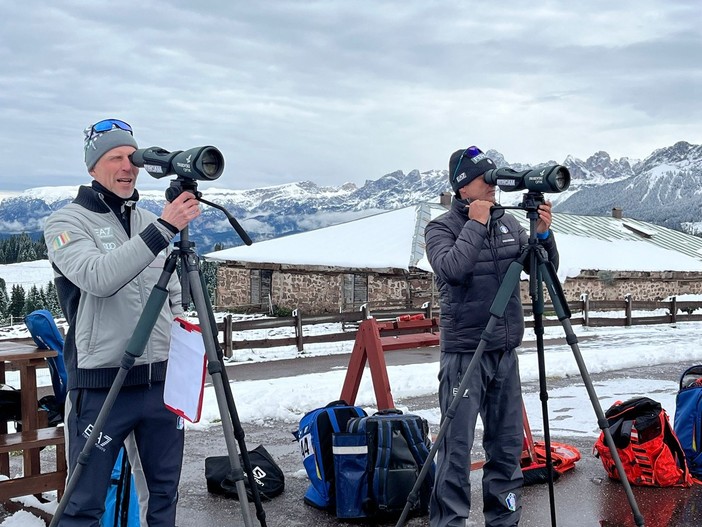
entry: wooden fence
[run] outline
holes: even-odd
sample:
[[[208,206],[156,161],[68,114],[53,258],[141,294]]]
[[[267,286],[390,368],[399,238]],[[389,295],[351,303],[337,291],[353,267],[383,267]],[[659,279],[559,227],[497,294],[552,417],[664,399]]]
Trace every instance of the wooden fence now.
[[[230,358],[235,350],[264,348],[295,345],[299,351],[303,351],[306,344],[355,340],[358,326],[362,320],[371,317],[381,320],[391,320],[404,315],[423,314],[427,319],[438,315],[437,309],[427,303],[420,308],[399,307],[393,310],[384,305],[380,310],[365,304],[360,310],[335,314],[303,316],[301,311],[295,309],[290,317],[267,318],[239,321],[234,321],[232,315],[227,315],[222,323],[218,324],[218,329],[223,336],[222,344],[225,355]],[[622,300],[604,301],[590,301],[586,294],[580,301],[568,303],[571,324],[594,327],[666,324],[688,321],[702,321],[702,301],[678,301],[674,298],[667,302],[653,301],[636,301],[629,295]],[[233,339],[233,332],[279,328],[294,328],[295,336],[277,338],[249,339]],[[303,335],[303,326],[339,322],[342,328],[340,332],[317,335]],[[556,326],[562,324],[555,316],[552,304],[544,304],[543,326]],[[527,327],[533,327],[532,312],[531,305],[524,304],[524,311]],[[623,311],[623,316],[612,317],[592,316],[592,312]],[[667,314],[634,316],[634,311],[649,311],[667,309]]]

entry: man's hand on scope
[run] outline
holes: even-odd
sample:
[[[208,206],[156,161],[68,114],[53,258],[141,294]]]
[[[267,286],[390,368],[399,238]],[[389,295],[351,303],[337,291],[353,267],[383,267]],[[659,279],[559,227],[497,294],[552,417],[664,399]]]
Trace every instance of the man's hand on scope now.
[[[467,206],[468,210],[468,215],[469,219],[475,220],[479,222],[484,225],[487,225],[490,218],[491,207],[495,206],[492,202],[484,200],[475,200],[470,202],[469,206]]]
[[[552,218],[551,207],[552,205],[550,201],[545,201],[543,204],[539,205],[538,210],[539,219],[537,221],[536,225],[536,229],[537,233],[543,233],[547,232],[550,228],[552,222]]]
[[[191,192],[185,191],[170,202],[167,202],[161,215],[161,219],[172,225],[180,231],[184,229],[190,222],[199,216],[201,212],[198,201]]]

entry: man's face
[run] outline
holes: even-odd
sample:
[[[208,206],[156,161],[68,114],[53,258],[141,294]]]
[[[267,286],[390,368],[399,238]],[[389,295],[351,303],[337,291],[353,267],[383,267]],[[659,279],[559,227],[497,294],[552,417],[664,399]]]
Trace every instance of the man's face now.
[[[101,157],[90,172],[97,182],[118,196],[124,199],[130,198],[133,194],[139,169],[132,164],[128,156],[134,152],[135,148],[131,146],[121,146],[110,150]]]
[[[463,186],[459,190],[460,197],[465,200],[483,200],[495,203],[495,192],[496,188],[495,185],[490,185],[485,182],[483,175],[482,175],[472,180],[468,185]]]

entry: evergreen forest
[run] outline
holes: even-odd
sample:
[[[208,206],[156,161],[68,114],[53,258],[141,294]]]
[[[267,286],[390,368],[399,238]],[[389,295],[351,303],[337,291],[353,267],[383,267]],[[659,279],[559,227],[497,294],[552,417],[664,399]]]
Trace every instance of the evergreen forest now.
[[[38,309],[46,309],[51,312],[54,317],[63,317],[54,283],[50,282],[42,286],[34,285],[27,290],[20,285],[14,284],[9,291],[5,280],[0,269],[0,326],[18,323],[26,315]],[[47,259],[47,252],[43,236],[37,241],[33,241],[27,233],[17,234],[0,241],[0,264],[8,264],[26,262]],[[213,262],[201,262],[201,268],[205,283],[211,302],[214,302],[214,293],[216,285],[217,264]],[[177,271],[180,273],[180,264]]]

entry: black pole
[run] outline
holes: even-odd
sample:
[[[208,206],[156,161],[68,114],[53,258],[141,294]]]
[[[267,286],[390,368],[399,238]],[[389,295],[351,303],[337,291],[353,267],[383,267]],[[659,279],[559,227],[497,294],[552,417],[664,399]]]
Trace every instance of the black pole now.
[[[240,421],[238,413],[230,387],[230,383],[227,372],[226,367],[220,367],[220,371],[225,388],[226,401],[230,417],[232,421],[235,438],[238,442],[245,473],[246,473],[251,491],[253,500],[256,510],[257,519],[262,527],[266,527],[266,514],[263,508],[259,490],[254,476],[253,469],[248,451],[245,442],[245,433]],[[207,307],[207,312],[210,316],[209,324],[213,329],[213,334],[218,335],[217,325],[209,297],[204,294]],[[224,353],[216,337],[214,343],[216,350],[218,362],[222,364]],[[201,282],[203,291],[206,290],[204,276],[200,274]]]
[[[208,361],[208,370],[213,383],[224,433],[225,441],[230,462],[230,468],[229,479],[235,482],[245,526],[250,527],[252,523],[244,481],[244,473],[234,441],[236,437],[233,420],[224,417],[231,414],[229,404],[231,400],[231,409],[235,407],[229,383],[225,385],[222,373],[224,369],[216,348],[217,336],[212,322],[214,315],[204,293],[205,289],[203,285],[204,281],[199,269],[199,260],[194,250],[194,244],[189,241],[187,226],[181,233],[181,239],[176,245],[181,253],[181,260],[182,264],[181,273],[187,276],[190,289],[190,295],[195,306],[195,310],[198,315],[199,324]],[[251,487],[252,496],[258,497],[257,509],[261,508],[256,481]],[[248,453],[245,445],[242,440],[241,457],[248,457]],[[260,524],[265,527],[265,514],[263,514],[264,521]],[[249,477],[254,476],[249,469]]]
[[[529,271],[529,292],[532,304],[532,311],[534,319],[534,330],[536,338],[540,401],[541,401],[545,451],[551,526],[556,527],[557,523],[555,500],[553,462],[552,458],[548,406],[548,395],[545,370],[544,331],[543,317],[544,309],[543,290],[537,256],[545,250],[539,245],[536,235],[536,224],[538,220],[538,210],[531,210],[526,214],[530,221],[529,242],[529,260],[530,264]]]
[[[542,259],[540,263],[541,274],[546,285],[556,313],[566,335],[566,342],[570,345],[581,376],[597,419],[598,425],[604,435],[606,443],[609,449],[618,472],[634,518],[635,524],[640,527],[644,527],[645,521],[639,509],[609,428],[609,424],[601,405],[578,345],[578,340],[572,328],[569,309],[555,271],[550,262]]]

